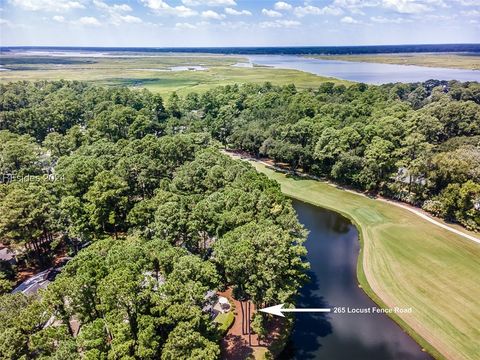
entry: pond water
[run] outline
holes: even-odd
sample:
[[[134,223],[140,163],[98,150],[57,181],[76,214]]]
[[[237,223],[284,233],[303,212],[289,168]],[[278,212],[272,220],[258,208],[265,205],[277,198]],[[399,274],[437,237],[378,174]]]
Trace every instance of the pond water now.
[[[380,84],[400,82],[422,82],[430,79],[443,80],[474,81],[480,81],[480,70],[469,70],[427,67],[419,66],[355,62],[306,58],[301,56],[281,55],[255,55],[253,56],[247,56],[250,62],[259,65],[268,66],[285,69],[293,69],[308,72],[318,75],[371,84]]]
[[[412,338],[403,332],[401,328],[385,314],[347,314],[297,313],[295,326],[289,343],[279,359],[385,360],[416,360],[431,359]],[[356,266],[359,249],[358,232],[349,220],[336,213],[295,200],[293,200],[293,205],[297,212],[300,221],[310,233],[305,244],[308,250],[307,260],[311,263],[310,275],[311,281],[302,288],[300,297],[297,302],[297,308],[311,308],[343,306],[353,308],[376,307],[375,303],[358,286],[356,275]]]

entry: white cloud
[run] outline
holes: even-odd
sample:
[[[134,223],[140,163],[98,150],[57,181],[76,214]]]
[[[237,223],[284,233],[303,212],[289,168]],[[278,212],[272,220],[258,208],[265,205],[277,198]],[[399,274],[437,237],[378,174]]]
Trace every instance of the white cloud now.
[[[411,14],[421,13],[427,11],[431,10],[432,8],[426,4],[426,2],[421,3],[421,2],[414,0],[383,0],[382,3],[383,7],[388,8],[400,13]]]
[[[308,15],[318,15],[323,14],[321,8],[309,5],[307,6],[301,7],[297,7],[295,8],[294,12],[296,16],[301,17]]]
[[[52,19],[57,22],[62,23],[66,22],[65,21],[65,18],[62,16],[60,16],[56,15],[58,16],[53,16],[53,18]]]
[[[132,11],[132,9],[129,5],[125,4],[114,4],[113,7],[114,10],[123,11]]]
[[[329,6],[323,8],[315,7],[317,6],[306,5],[308,6],[300,7],[295,7],[294,12],[294,14],[298,17],[303,17],[309,15],[335,15],[337,16],[342,14],[343,12],[340,8]]]
[[[328,6],[323,8],[324,14],[333,15],[338,16],[343,14],[343,11],[339,8],[337,8],[332,6]]]
[[[373,7],[378,7],[380,4],[379,0],[334,0],[333,4],[333,7],[336,7],[344,9],[354,14],[361,15],[365,15],[365,13],[361,10],[362,8]]]
[[[7,27],[11,27],[12,25],[12,23],[8,20],[0,18],[0,25],[7,26]]]
[[[429,4],[434,6],[446,8],[450,7],[450,5],[447,5],[444,0],[422,0]],[[480,5],[480,1],[476,3],[479,5]]]
[[[461,5],[466,6],[480,6],[480,0],[457,0]]]
[[[175,26],[175,28],[180,29],[195,29],[196,27],[195,25],[188,23],[176,23]]]
[[[409,22],[413,22],[411,21],[413,20],[400,17],[392,18],[388,18],[380,16],[373,16],[375,17],[371,17],[370,20],[377,23],[387,23],[385,24],[392,23],[397,24]]]
[[[203,11],[201,14],[202,18],[220,20],[226,17],[224,16],[226,15],[220,14],[212,10],[206,10],[208,11]]]
[[[378,0],[334,0],[333,5],[342,7],[347,8],[356,8],[371,7],[378,6],[380,1]]]
[[[189,6],[197,6],[201,5],[212,6],[236,6],[236,1],[234,0],[182,0],[182,4]]]
[[[129,5],[125,4],[117,4],[109,5],[104,2],[100,0],[93,0],[93,4],[98,8],[106,11],[113,12],[127,12],[132,11],[132,9]]]
[[[77,1],[65,0],[8,0],[12,5],[19,7],[25,10],[34,11],[38,11],[61,12],[68,11],[73,9],[77,9],[86,8],[83,4]]]
[[[147,7],[155,11],[166,10],[170,10],[172,7],[162,0],[141,0],[142,3]]]
[[[273,10],[271,10],[263,8],[262,10],[262,14],[267,16],[270,17],[282,17],[282,14],[280,12]]]
[[[437,21],[447,21],[451,20],[456,16],[454,15],[446,15],[428,14],[422,14],[420,18],[419,16],[417,19],[425,21],[432,21],[430,20]]]
[[[366,15],[366,13],[359,8],[351,8],[349,9],[348,9],[352,14],[361,15]]]
[[[235,29],[245,29],[251,25],[243,21],[236,21],[232,22],[228,21],[223,21],[219,24],[224,28]]]
[[[113,24],[118,24],[123,22],[126,23],[140,23],[144,22],[139,18],[135,16],[130,15],[126,15],[122,16],[120,15],[116,17],[111,19]]]
[[[246,15],[249,16],[253,14],[250,11],[246,10],[241,10],[239,11],[232,8],[225,8],[224,10],[226,14],[231,15],[238,16],[242,15]]]
[[[356,20],[349,16],[347,16],[343,17],[340,21],[343,23],[352,24],[357,24],[360,22]]]
[[[437,7],[444,8],[449,7],[444,0],[334,0],[333,6],[345,9],[353,13],[360,14],[365,14],[359,9],[370,7],[381,7],[393,10],[398,13],[413,14],[421,13],[432,10]],[[460,1],[480,1],[478,0],[457,0]]]
[[[81,25],[94,26],[101,26],[101,24],[96,17],[82,17],[76,22]]]
[[[262,22],[258,25],[263,28],[291,28],[296,27],[301,25],[302,24],[298,21],[290,20],[277,20],[273,21]]]
[[[478,17],[476,16],[480,17],[480,11],[478,10],[470,10],[468,11],[461,11],[461,15],[467,16]]]
[[[125,4],[116,4],[110,5],[100,0],[93,0],[93,4],[99,9],[106,12],[108,15],[109,23],[115,25],[119,25],[123,23],[142,23],[141,19],[135,16],[130,15],[126,15],[123,13],[132,11],[132,9],[129,5]]]
[[[292,5],[288,3],[281,1],[274,3],[274,9],[277,10],[290,10],[292,9]]]
[[[4,19],[0,18],[0,25],[4,26],[2,27],[7,27],[13,29],[17,29],[15,28],[22,29],[30,29],[32,28],[28,25],[16,23],[12,23],[11,21]]]
[[[163,15],[174,15],[180,17],[189,17],[194,16],[198,14],[198,12],[182,5],[178,6],[171,6],[162,0],[140,0],[144,5],[152,10],[158,14]]]
[[[184,6],[177,6],[173,8],[172,9],[173,14],[174,14],[180,17],[189,17],[197,15],[197,12],[191,9]]]

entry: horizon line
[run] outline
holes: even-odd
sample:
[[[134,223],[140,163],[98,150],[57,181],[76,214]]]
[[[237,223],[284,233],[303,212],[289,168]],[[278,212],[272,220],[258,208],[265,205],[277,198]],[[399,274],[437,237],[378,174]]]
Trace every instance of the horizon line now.
[[[390,44],[380,44],[346,45],[252,45],[230,46],[206,46],[202,45],[196,46],[124,46],[98,45],[76,45],[72,46],[68,45],[0,45],[0,49],[5,48],[86,48],[110,48],[133,49],[137,49],[141,48],[148,49],[190,49],[213,48],[223,49],[254,48],[322,48],[327,47],[331,48],[366,47],[378,47],[401,46],[437,46],[441,45],[445,46],[452,45],[461,45],[480,46],[480,42],[476,43],[462,42],[457,43],[412,43]]]

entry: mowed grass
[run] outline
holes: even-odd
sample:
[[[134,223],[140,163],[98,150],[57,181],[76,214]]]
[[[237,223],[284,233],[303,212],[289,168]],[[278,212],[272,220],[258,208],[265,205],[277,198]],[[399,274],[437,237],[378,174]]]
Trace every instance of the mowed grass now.
[[[263,83],[268,81],[276,85],[282,85],[294,83],[299,89],[314,88],[324,81],[331,81],[337,83],[350,84],[347,81],[324,77],[296,70],[276,69],[265,67],[242,68],[232,66],[234,63],[247,61],[241,57],[219,56],[173,56],[126,58],[80,58],[19,56],[0,56],[0,65],[12,71],[0,71],[0,83],[24,80],[71,80],[90,81],[101,85],[114,86],[120,85],[135,88],[145,88],[162,95],[167,96],[174,91],[181,95],[191,92],[204,92],[214,87],[218,86],[247,83]],[[198,71],[166,71],[172,66],[199,66],[204,66],[208,70]]]
[[[219,324],[219,328],[220,333],[225,334],[226,334],[228,330],[231,326],[235,320],[235,316],[233,311],[230,311],[230,312],[218,314],[214,321],[214,322]]]
[[[347,55],[315,56],[310,56],[312,57],[330,60],[337,60],[363,62],[406,65],[413,65],[431,67],[452,68],[474,70],[480,70],[480,56],[472,54],[443,54],[427,53],[423,54],[419,53],[413,54],[389,54],[367,55]]]
[[[381,306],[407,308],[412,307],[413,313],[392,316],[418,343],[437,359],[479,359],[480,349],[480,245],[432,224],[410,212],[391,204],[349,192],[319,181],[289,177],[257,163],[252,163],[258,171],[279,182],[284,193],[289,196],[318,206],[339,212],[351,219],[359,229],[362,245],[357,271],[360,284],[369,296]]]

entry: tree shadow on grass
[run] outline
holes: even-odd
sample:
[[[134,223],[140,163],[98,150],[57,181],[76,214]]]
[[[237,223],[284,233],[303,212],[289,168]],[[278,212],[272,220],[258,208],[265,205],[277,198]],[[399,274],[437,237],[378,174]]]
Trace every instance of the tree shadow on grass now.
[[[302,176],[296,173],[294,173],[290,171],[287,172],[285,171],[276,170],[277,172],[282,173],[286,176],[286,178],[298,181],[299,180],[308,180],[310,179],[305,176]]]
[[[290,341],[286,345],[285,349],[278,358],[282,360],[297,359],[312,359],[316,357],[316,351],[322,346],[319,339],[331,334],[333,330],[329,319],[329,315],[325,313],[297,313],[294,327]],[[321,308],[328,307],[328,305],[323,297],[316,294],[316,292],[319,288],[317,276],[311,271],[309,271],[310,282],[305,285],[302,289],[300,295],[297,300],[296,308]]]

